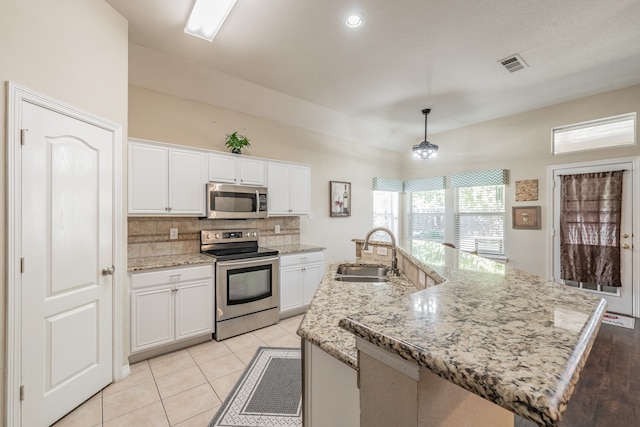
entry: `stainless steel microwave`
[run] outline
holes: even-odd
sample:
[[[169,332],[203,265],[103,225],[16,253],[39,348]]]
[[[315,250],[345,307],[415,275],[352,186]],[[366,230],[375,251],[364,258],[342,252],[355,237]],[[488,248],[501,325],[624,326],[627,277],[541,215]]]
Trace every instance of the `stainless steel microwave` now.
[[[255,187],[216,183],[211,182],[206,185],[207,218],[214,219],[244,219],[267,218],[267,187]]]

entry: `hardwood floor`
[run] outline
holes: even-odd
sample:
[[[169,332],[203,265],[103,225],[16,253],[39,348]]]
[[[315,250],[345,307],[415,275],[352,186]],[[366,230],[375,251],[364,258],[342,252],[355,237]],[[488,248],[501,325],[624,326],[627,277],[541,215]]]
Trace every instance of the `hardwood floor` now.
[[[640,426],[640,327],[637,322],[634,330],[603,324],[600,330],[583,371],[560,424],[563,427],[627,427]],[[516,416],[514,427],[535,427],[535,424]]]

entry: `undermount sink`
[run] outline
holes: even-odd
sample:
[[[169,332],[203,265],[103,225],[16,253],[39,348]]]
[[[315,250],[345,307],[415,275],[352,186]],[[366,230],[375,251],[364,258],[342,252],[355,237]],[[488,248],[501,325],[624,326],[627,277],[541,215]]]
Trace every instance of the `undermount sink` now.
[[[388,267],[381,265],[365,265],[367,266],[343,264],[338,266],[336,274],[335,280],[339,281],[354,282],[385,282],[389,280],[387,276]]]

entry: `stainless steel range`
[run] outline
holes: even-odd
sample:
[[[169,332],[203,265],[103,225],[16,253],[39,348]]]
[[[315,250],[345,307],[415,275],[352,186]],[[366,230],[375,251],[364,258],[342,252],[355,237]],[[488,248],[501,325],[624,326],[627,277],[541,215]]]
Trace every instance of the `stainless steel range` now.
[[[278,251],[259,247],[258,242],[259,233],[257,229],[243,229],[239,230],[209,230],[201,231],[201,252],[215,258],[216,288],[215,339],[221,340],[277,323],[279,319],[279,262]]]

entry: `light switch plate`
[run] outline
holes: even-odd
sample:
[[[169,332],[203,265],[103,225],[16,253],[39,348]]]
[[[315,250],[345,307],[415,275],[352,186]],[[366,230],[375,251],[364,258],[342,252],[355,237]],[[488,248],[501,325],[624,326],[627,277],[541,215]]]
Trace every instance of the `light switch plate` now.
[[[424,272],[420,270],[419,273],[419,284],[423,286],[423,288],[426,284],[426,276]]]
[[[178,229],[176,228],[171,228],[170,231],[170,239],[173,240],[178,239]]]
[[[275,234],[279,234],[280,232],[280,225],[275,225]]]
[[[380,255],[387,255],[388,251],[386,247],[377,247],[377,254]]]
[[[362,252],[370,254],[373,254],[373,247],[372,245],[368,245],[367,249],[365,251],[363,248]]]

